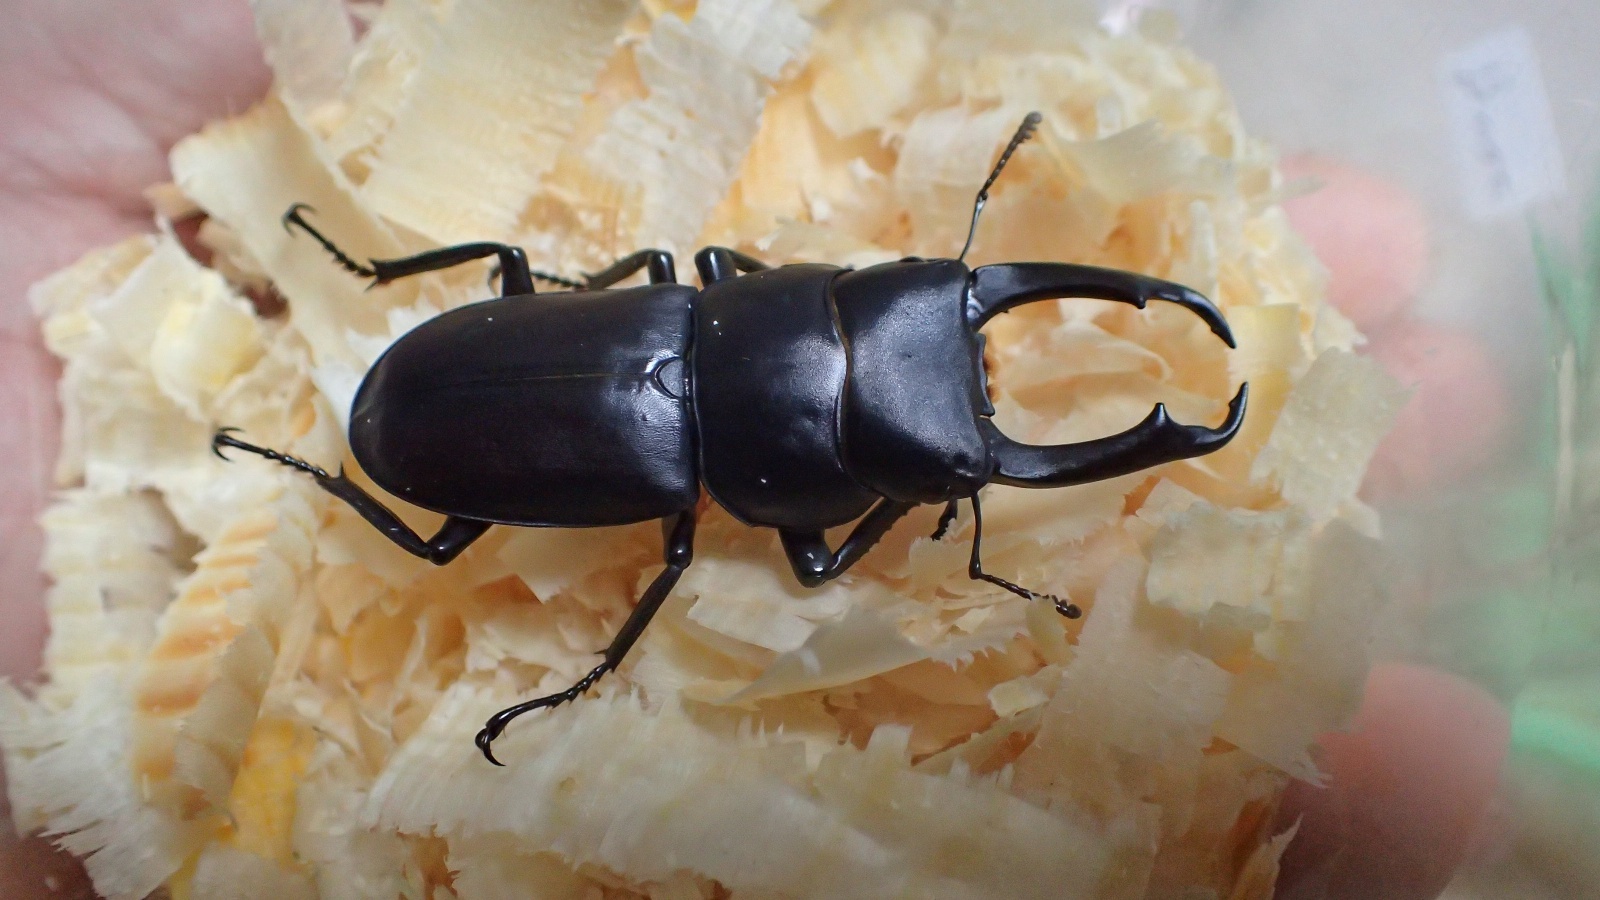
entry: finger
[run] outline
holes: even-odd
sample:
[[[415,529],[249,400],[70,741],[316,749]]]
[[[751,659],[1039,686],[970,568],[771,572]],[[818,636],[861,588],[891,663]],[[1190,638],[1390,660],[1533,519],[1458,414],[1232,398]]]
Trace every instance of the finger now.
[[[0,791],[0,886],[4,886],[7,900],[94,900],[96,895],[79,861],[41,837],[19,837],[13,828],[9,805],[5,793]],[[0,783],[4,773],[0,772]]]
[[[0,330],[0,420],[11,424],[0,430],[0,532],[0,584],[6,589],[0,595],[0,662],[0,675],[14,677],[30,676],[38,667],[46,631],[45,610],[41,601],[45,583],[39,567],[44,536],[35,519],[47,503],[58,442],[58,429],[53,390],[59,369],[36,335]]]
[[[1420,291],[1426,275],[1430,241],[1428,222],[1419,202],[1407,189],[1340,162],[1313,156],[1302,156],[1285,159],[1282,166],[1286,178],[1315,180],[1318,188],[1283,204],[1291,222],[1330,271],[1328,300],[1364,332],[1371,333],[1403,313]]]
[[[1463,329],[1404,319],[1391,324],[1369,344],[1369,353],[1411,393],[1370,464],[1362,491],[1363,498],[1379,503],[1421,497],[1429,491],[1459,480],[1486,465],[1506,446],[1511,420],[1512,401],[1503,366],[1482,340]]]
[[[1386,664],[1374,668],[1352,731],[1324,736],[1321,743],[1328,786],[1319,788],[1298,781],[1290,787],[1280,814],[1284,828],[1299,820],[1299,830],[1283,857],[1277,900],[1321,898],[1385,898],[1389,900],[1429,900],[1439,895],[1462,864],[1498,787],[1509,740],[1509,717],[1499,702],[1480,688],[1448,673],[1416,665]]]

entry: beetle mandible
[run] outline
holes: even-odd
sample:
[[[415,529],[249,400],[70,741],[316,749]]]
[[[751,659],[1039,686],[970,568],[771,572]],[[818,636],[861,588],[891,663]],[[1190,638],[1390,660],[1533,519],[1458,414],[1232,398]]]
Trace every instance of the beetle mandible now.
[[[520,247],[474,242],[361,265],[305,221],[300,203],[284,214],[284,225],[303,229],[350,271],[379,283],[496,256],[502,296],[445,312],[398,338],[368,371],[352,403],[348,438],[354,458],[373,481],[395,496],[448,517],[435,535],[425,540],[356,483],[219,429],[212,446],[242,449],[307,472],[400,547],[438,565],[449,563],[493,524],[574,528],[662,520],[666,567],[652,580],[596,667],[567,690],[506,708],[489,719],[475,743],[492,763],[491,742],[524,712],[572,701],[620,664],[691,561],[700,488],[745,525],[775,528],[797,580],[813,588],[847,571],[904,515],[918,504],[946,504],[934,538],[942,537],[962,499],[971,503],[975,526],[968,574],[1030,599],[1049,599],[1068,618],[1082,614],[1075,606],[982,571],[980,489],[989,482],[1037,489],[1082,484],[1212,452],[1230,441],[1242,423],[1249,385],[1241,386],[1219,428],[1178,425],[1159,404],[1139,425],[1119,434],[1079,443],[1041,447],[1012,441],[991,422],[980,328],[993,317],[1022,304],[1060,298],[1099,298],[1143,307],[1154,298],[1194,311],[1230,348],[1235,344],[1225,318],[1207,298],[1184,286],[1127,272],[1060,263],[1007,263],[969,269],[963,262],[988,194],[1010,157],[1042,121],[1037,112],[1026,116],[977,194],[966,244],[957,259],[907,259],[855,270],[817,263],[773,267],[726,247],[707,247],[694,256],[703,289],[677,284],[670,252],[638,251],[580,282],[532,270]],[[824,530],[856,522],[838,550],[826,545]],[[534,278],[571,288],[571,292],[535,294]],[[648,286],[611,288],[644,268]]]

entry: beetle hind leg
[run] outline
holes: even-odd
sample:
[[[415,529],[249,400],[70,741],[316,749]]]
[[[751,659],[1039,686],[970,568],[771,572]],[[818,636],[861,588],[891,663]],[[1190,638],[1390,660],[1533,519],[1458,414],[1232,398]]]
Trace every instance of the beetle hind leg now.
[[[342,474],[330,475],[326,470],[298,458],[240,440],[232,435],[239,429],[222,428],[213,436],[212,451],[223,460],[229,459],[221,450],[225,447],[243,450],[311,475],[320,487],[349,504],[355,511],[403,550],[437,565],[443,565],[451,561],[488,530],[490,523],[456,516],[448,517],[435,535],[425,540],[374,497]]]
[[[616,669],[652,619],[692,560],[695,520],[695,510],[691,509],[663,522],[666,568],[655,577],[605,652],[604,661],[566,690],[508,707],[492,716],[475,738],[475,743],[488,761],[496,765],[503,765],[493,755],[491,745],[513,719],[533,710],[555,707],[577,699],[606,674]]]
[[[287,210],[281,221],[287,231],[298,227],[319,243],[343,268],[358,276],[373,279],[373,287],[401,278],[449,268],[491,256],[498,256],[497,268],[502,278],[502,296],[534,294],[534,278],[572,288],[582,287],[580,283],[560,276],[530,269],[524,251],[518,247],[492,242],[477,242],[444,247],[405,257],[369,260],[367,265],[362,265],[305,220],[302,211],[315,212],[308,204],[296,203]]]
[[[981,508],[978,496],[974,494],[971,499],[974,516],[974,530],[972,548],[968,571],[970,579],[983,581],[993,584],[1028,600],[1043,600],[1051,602],[1059,613],[1069,619],[1079,618],[1082,614],[1081,608],[1070,602],[1054,595],[1037,592],[1017,585],[1007,580],[983,571],[981,561],[981,546],[982,524]]]

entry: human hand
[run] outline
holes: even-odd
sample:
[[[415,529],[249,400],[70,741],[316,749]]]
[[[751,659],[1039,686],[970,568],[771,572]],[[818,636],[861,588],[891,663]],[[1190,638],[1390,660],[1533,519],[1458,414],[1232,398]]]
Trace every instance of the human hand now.
[[[167,180],[167,151],[174,142],[212,119],[242,110],[265,92],[268,80],[246,1],[176,0],[110,3],[87,0],[20,0],[6,7],[6,26],[0,30],[0,348],[0,489],[0,676],[29,677],[38,669],[46,629],[37,517],[49,497],[59,427],[54,388],[60,371],[43,346],[25,296],[28,285],[93,248],[150,228],[151,212],[141,193],[148,185]],[[19,899],[93,897],[76,863],[41,840],[16,841],[5,802],[0,802],[0,893]]]
[[[1326,787],[1295,783],[1284,798],[1279,827],[1300,823],[1298,832],[1283,858],[1277,900],[1366,898],[1424,900],[1436,898],[1481,844],[1509,745],[1509,715],[1502,705],[1481,688],[1433,668],[1390,664],[1373,668],[1362,706],[1349,732],[1327,735],[1320,741]],[[1401,187],[1330,159],[1303,156],[1285,161],[1286,176],[1318,178],[1322,189],[1287,203],[1288,216],[1330,270],[1329,298],[1372,340],[1366,350],[1413,394],[1370,466],[1362,494],[1375,502],[1401,501],[1441,489],[1485,463],[1503,441],[1511,404],[1501,369],[1481,340],[1466,330],[1415,319],[1409,309],[1425,282],[1431,252],[1426,216],[1419,203]]]
[[[1299,830],[1283,858],[1276,900],[1430,900],[1439,896],[1459,868],[1486,844],[1491,802],[1498,789],[1509,743],[1510,719],[1504,707],[1484,690],[1447,673],[1421,666],[1386,664],[1373,668],[1362,706],[1349,732],[1327,735],[1321,741],[1321,762],[1329,777],[1325,788],[1297,782],[1288,790],[1279,818],[1280,829],[1299,822]]]

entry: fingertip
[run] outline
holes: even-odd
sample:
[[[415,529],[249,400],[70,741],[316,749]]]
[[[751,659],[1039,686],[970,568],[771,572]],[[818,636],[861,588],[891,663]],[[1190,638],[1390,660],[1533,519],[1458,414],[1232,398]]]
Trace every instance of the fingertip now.
[[[1391,324],[1371,341],[1368,352],[1411,394],[1377,449],[1362,487],[1364,498],[1380,503],[1423,496],[1428,491],[1460,480],[1493,461],[1506,445],[1513,417],[1513,398],[1502,363],[1480,337],[1459,327],[1406,319]]]
[[[1281,165],[1285,177],[1313,179],[1321,185],[1315,191],[1286,201],[1283,206],[1294,228],[1303,236],[1330,271],[1328,300],[1364,332],[1371,333],[1402,313],[1417,296],[1426,277],[1431,251],[1430,225],[1420,202],[1407,188],[1338,160],[1308,154],[1286,158]]]
[[[1326,735],[1321,742],[1323,768],[1328,775],[1326,788],[1297,782],[1287,791],[1280,815],[1285,827],[1299,820],[1300,830],[1284,855],[1277,896],[1281,898],[1341,897],[1434,898],[1444,889],[1469,852],[1499,785],[1509,743],[1509,716],[1500,702],[1478,686],[1437,669],[1407,664],[1387,664],[1374,667],[1351,731]]]

